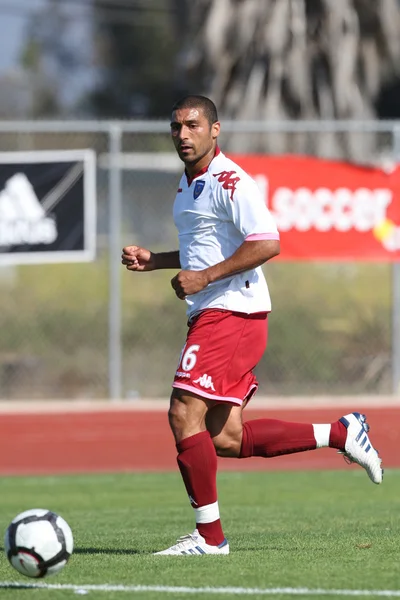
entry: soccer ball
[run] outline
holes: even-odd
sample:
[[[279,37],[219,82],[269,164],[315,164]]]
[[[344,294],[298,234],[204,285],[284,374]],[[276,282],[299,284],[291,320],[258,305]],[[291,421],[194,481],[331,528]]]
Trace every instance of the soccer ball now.
[[[31,509],[17,515],[7,528],[5,535],[5,552],[10,563],[18,572],[28,577],[38,578],[57,573],[64,567],[73,551],[73,537],[70,527],[64,519],[55,513],[45,509]]]

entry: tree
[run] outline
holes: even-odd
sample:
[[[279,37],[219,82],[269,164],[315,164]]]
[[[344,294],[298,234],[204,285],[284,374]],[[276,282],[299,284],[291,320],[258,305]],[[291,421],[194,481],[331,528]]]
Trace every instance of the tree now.
[[[185,32],[179,63],[185,85],[181,92],[200,91],[213,98],[224,117],[237,120],[336,119],[369,119],[376,116],[376,105],[381,89],[390,81],[399,76],[400,66],[400,5],[395,0],[176,0],[176,13],[181,31]],[[310,136],[261,136],[246,143],[243,135],[231,137],[231,147],[281,151],[310,149]],[[346,154],[354,156],[364,152],[366,139],[359,136],[337,136],[330,136],[329,148],[324,148],[327,154]],[[184,29],[182,20],[189,16],[189,25]]]
[[[138,116],[152,117],[165,116],[172,102],[174,89],[173,72],[175,54],[177,45],[173,36],[170,11],[163,1],[155,0],[136,1],[132,0],[93,0],[96,58],[98,73],[98,82],[89,99],[92,110],[99,117],[124,118]]]
[[[29,17],[26,32],[26,40],[20,58],[20,62],[30,87],[31,95],[29,117],[50,117],[57,116],[63,112],[63,107],[70,92],[71,82],[68,78],[72,75],[76,78],[77,69],[82,65],[82,50],[78,49],[71,34],[76,28],[76,18],[65,10],[65,6],[57,0],[47,0],[46,5],[33,12]]]

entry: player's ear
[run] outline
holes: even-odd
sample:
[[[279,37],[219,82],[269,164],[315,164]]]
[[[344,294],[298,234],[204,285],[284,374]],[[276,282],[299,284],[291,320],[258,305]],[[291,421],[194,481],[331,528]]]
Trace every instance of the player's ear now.
[[[220,122],[218,121],[214,123],[213,122],[211,129],[211,131],[213,139],[216,139],[218,136],[220,132]]]

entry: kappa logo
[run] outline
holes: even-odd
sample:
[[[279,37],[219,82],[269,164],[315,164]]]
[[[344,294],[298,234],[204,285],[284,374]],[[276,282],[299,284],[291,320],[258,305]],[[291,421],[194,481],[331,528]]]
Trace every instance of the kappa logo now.
[[[194,383],[197,383],[206,389],[212,389],[214,392],[215,390],[211,376],[206,374],[204,374],[196,380],[195,379]]]
[[[52,244],[57,238],[57,227],[54,219],[47,216],[31,184],[25,174],[17,173],[7,180],[4,190],[0,192],[0,246],[8,246],[26,244]]]
[[[190,373],[185,372],[177,370],[175,375],[177,376],[175,377],[186,378],[190,378]]]
[[[218,182],[222,183],[222,187],[227,190],[230,190],[230,200],[233,201],[233,195],[236,189],[236,185],[240,180],[240,176],[233,177],[237,173],[234,171],[223,171],[223,172],[215,174],[214,173],[214,177],[218,177]]]

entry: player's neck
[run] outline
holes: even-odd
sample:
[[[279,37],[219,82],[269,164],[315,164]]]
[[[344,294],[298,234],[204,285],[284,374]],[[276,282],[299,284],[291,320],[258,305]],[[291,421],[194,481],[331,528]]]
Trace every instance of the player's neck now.
[[[220,151],[218,146],[216,145],[205,155],[195,163],[185,164],[185,170],[187,177],[189,181],[206,172],[211,162],[214,158]]]

